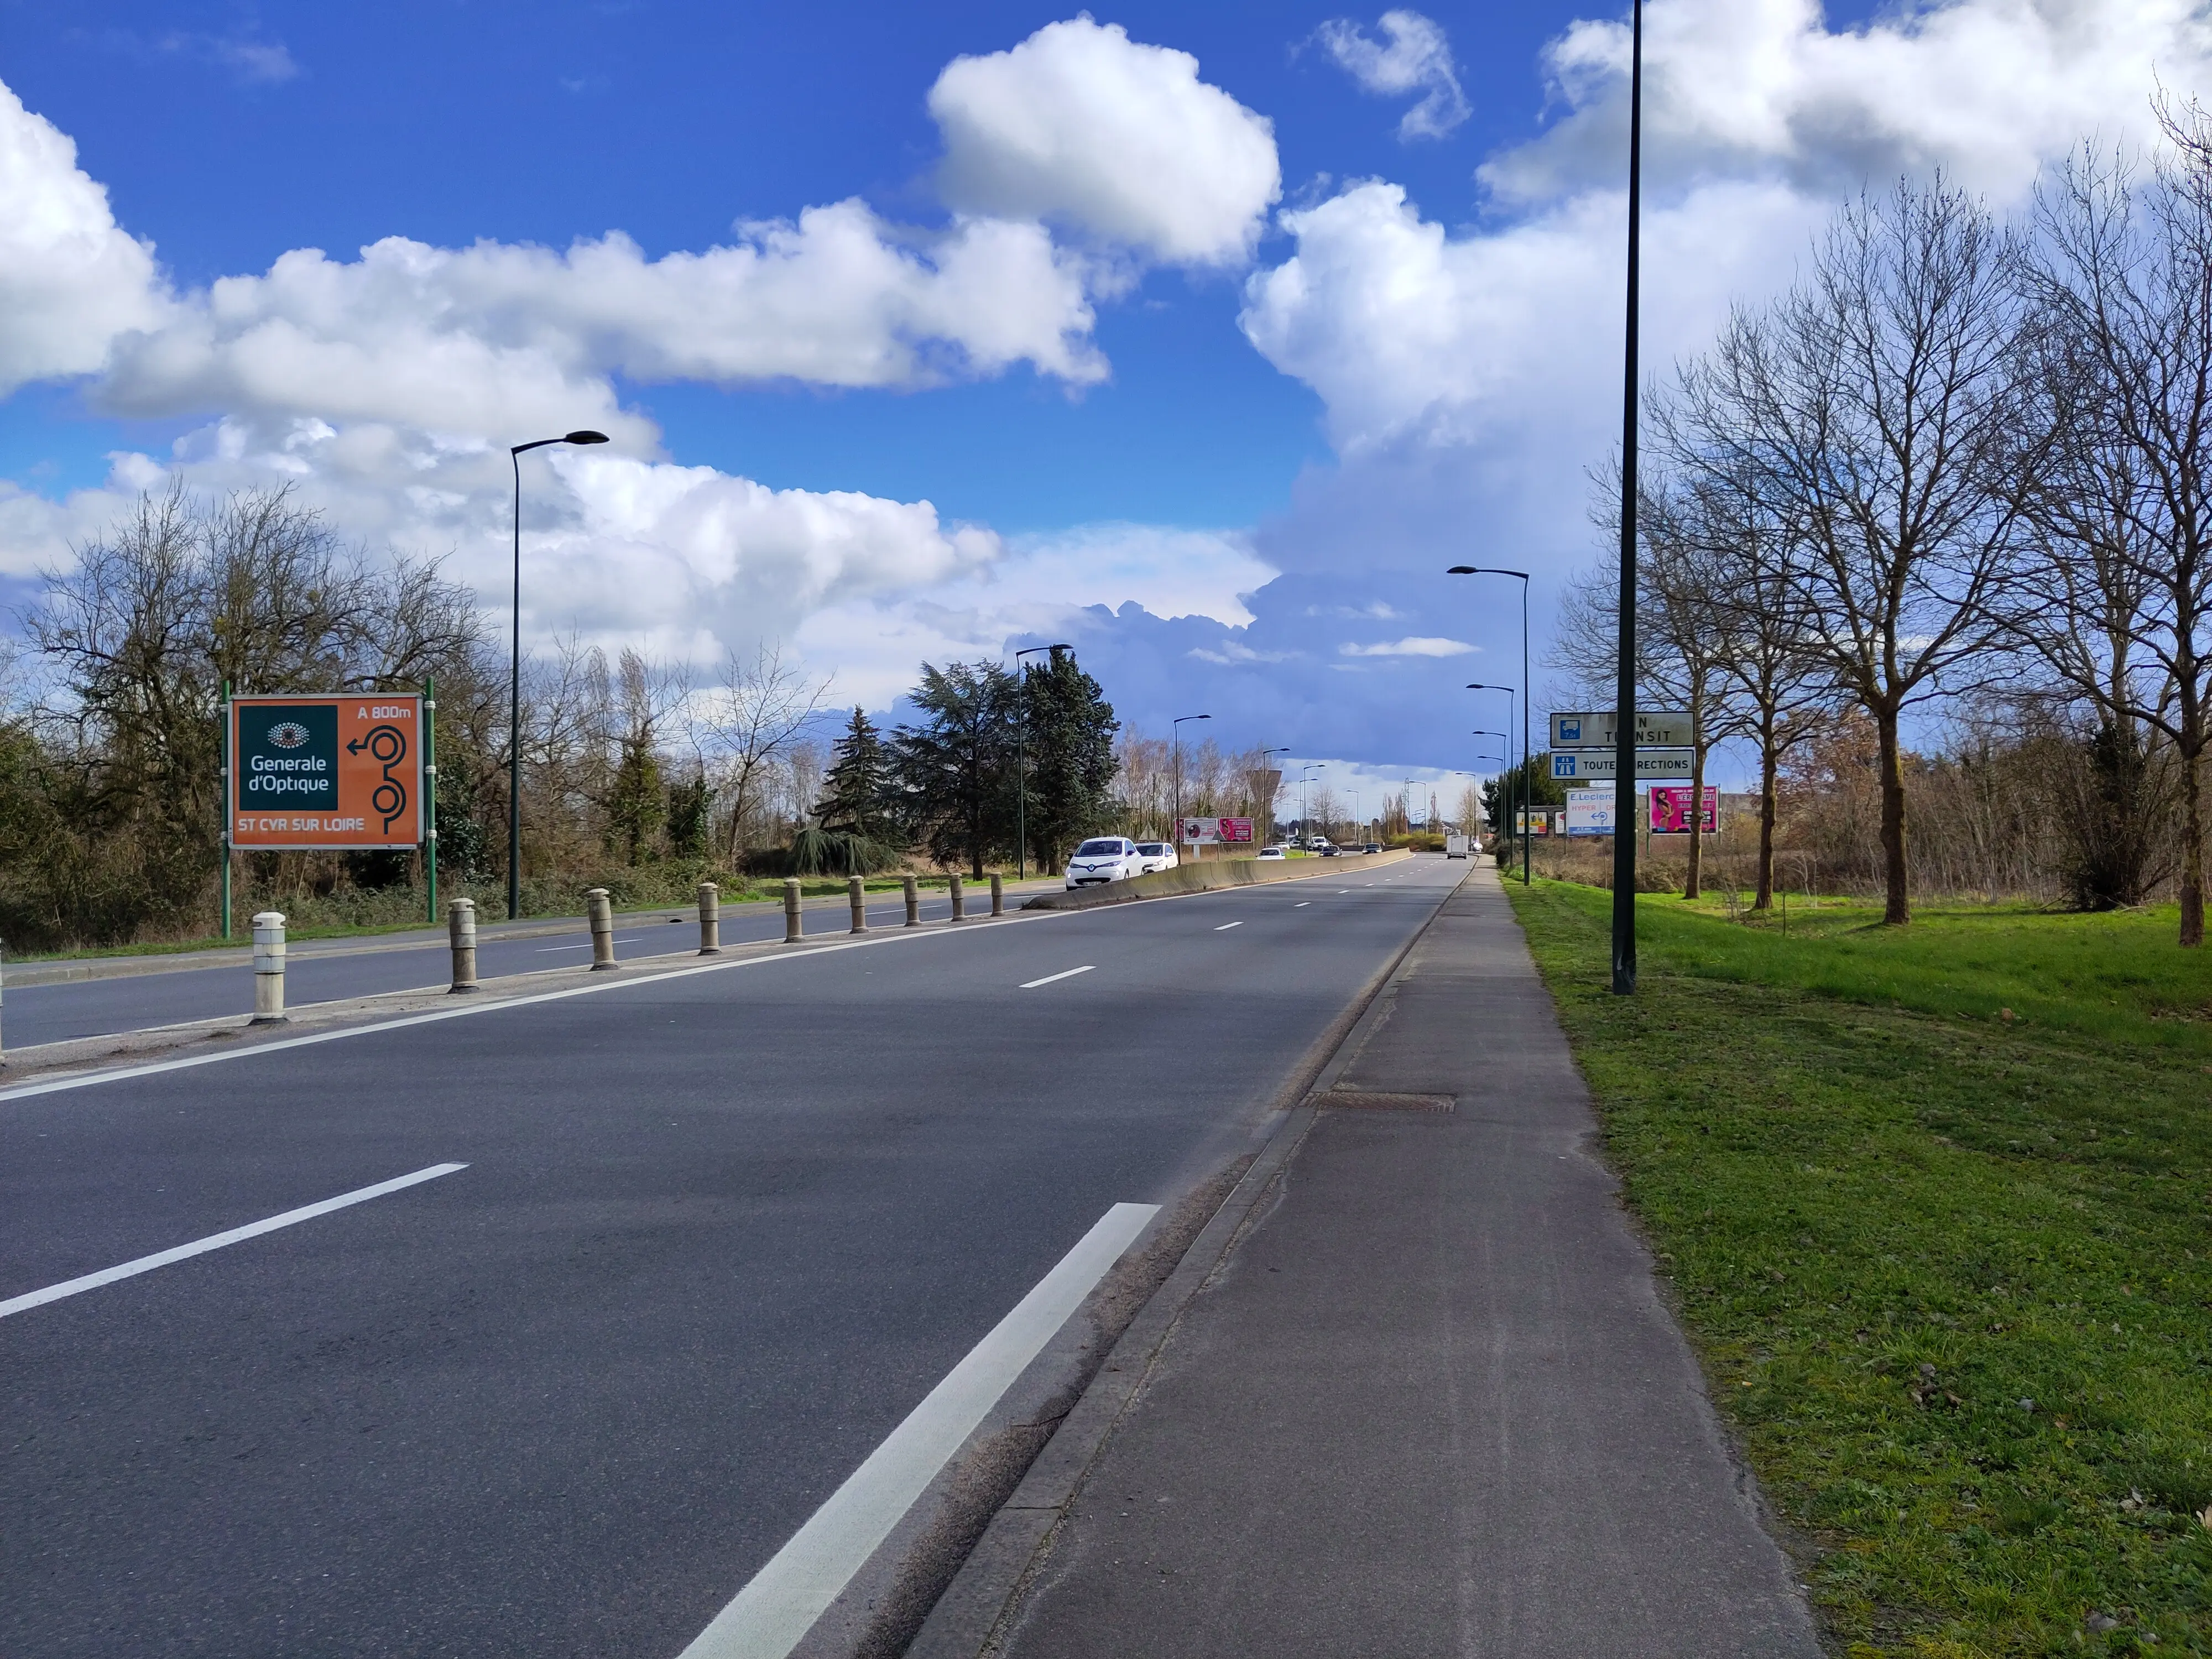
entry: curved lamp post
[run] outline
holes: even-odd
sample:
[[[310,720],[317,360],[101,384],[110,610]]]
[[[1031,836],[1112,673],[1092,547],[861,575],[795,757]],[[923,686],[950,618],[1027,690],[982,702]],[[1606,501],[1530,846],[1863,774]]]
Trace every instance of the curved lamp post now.
[[[1467,689],[1504,692],[1509,698],[1509,729],[1512,725],[1518,695],[1516,688],[1485,683],[1468,683]],[[1507,757],[1500,762],[1502,766],[1510,768],[1511,743],[1510,734],[1499,733],[1505,741]],[[1516,787],[1516,793],[1526,787],[1526,767],[1524,763],[1521,781]],[[1505,810],[1505,791],[1501,787],[1500,798],[1501,810]],[[1504,827],[1500,825],[1500,834],[1504,835]]]
[[[1310,774],[1326,769],[1326,763],[1308,763],[1303,765],[1300,783],[1301,798],[1300,814],[1300,837],[1310,844],[1311,840],[1310,823],[1308,817],[1306,787]]]
[[[1179,726],[1186,721],[1211,720],[1210,713],[1174,718],[1171,721],[1171,734],[1174,755],[1174,805],[1175,817],[1172,841],[1179,848],[1181,827],[1181,770]]]
[[[1026,836],[1025,831],[1026,764],[1025,749],[1029,720],[1029,700],[1025,674],[1022,679],[1023,695],[1022,720],[1018,733],[1018,881],[1025,879]],[[1021,659],[1030,654],[1054,653],[1060,650],[1073,648],[1067,642],[1059,642],[1043,647],[1023,648],[1014,653],[1018,673],[1021,672]]]
[[[1288,746],[1263,747],[1259,752],[1261,760],[1261,775],[1264,775],[1268,769],[1267,763],[1269,756],[1291,752]],[[1265,805],[1266,825],[1268,834],[1262,841],[1263,845],[1273,842],[1273,814],[1274,802],[1272,794]]]
[[[1523,671],[1520,702],[1521,720],[1521,750],[1524,775],[1529,761],[1528,690],[1529,669],[1528,611],[1529,579],[1527,573],[1499,568],[1474,567],[1461,565],[1449,568],[1447,574],[1460,575],[1487,574],[1513,577],[1521,581]],[[1530,842],[1526,811],[1527,801],[1521,802],[1522,811],[1523,886],[1530,881]],[[1516,794],[1524,795],[1528,793],[1526,775]]]
[[[514,568],[510,702],[510,808],[507,917],[511,921],[520,915],[520,805],[519,701],[520,663],[520,454],[550,444],[596,445],[610,441],[605,434],[581,428],[560,437],[532,441],[510,447],[514,478]]]

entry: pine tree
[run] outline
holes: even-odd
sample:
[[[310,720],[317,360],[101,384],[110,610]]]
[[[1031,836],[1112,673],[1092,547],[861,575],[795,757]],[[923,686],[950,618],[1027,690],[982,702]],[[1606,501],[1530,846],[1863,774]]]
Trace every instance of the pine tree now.
[[[861,708],[854,708],[845,733],[832,744],[833,763],[824,775],[825,792],[815,810],[824,831],[855,836],[886,848],[900,844],[896,787],[893,778],[891,751]]]
[[[1079,666],[1071,653],[1054,649],[1046,665],[1026,664],[1021,694],[1028,769],[1025,819],[1031,858],[1046,872],[1057,872],[1068,849],[1106,822],[1108,798],[1116,770],[1113,744],[1120,724],[1097,681]]]
[[[943,866],[965,862],[980,880],[986,859],[1012,847],[1016,804],[1015,775],[1019,683],[998,663],[950,663],[942,670],[925,662],[921,683],[908,696],[927,719],[918,726],[901,727],[895,735],[896,771],[902,792],[933,857]]]

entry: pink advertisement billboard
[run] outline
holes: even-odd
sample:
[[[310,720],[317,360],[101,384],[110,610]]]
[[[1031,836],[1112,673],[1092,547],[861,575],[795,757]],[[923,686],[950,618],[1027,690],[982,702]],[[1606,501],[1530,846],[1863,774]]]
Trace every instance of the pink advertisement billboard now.
[[[1650,790],[1650,823],[1652,833],[1687,834],[1691,830],[1692,789],[1688,787],[1654,786]],[[1717,830],[1717,787],[1707,785],[1703,791],[1702,832],[1714,835]]]

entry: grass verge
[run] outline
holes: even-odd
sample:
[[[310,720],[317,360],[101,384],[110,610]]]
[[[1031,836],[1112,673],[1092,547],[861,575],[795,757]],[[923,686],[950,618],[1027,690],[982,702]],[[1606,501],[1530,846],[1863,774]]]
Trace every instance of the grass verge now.
[[[1609,892],[1563,884],[1508,888],[1600,1108],[1609,1153],[1676,1289],[1685,1323],[1777,1509],[1813,1547],[1807,1575],[1834,1649],[1856,1656],[2212,1653],[2212,1262],[2206,1255],[2212,1202],[2212,962],[2173,946],[2172,915],[2063,916],[1979,908],[1928,913],[1907,929],[1878,929],[1854,906],[1793,914],[1788,937],[1653,896],[1639,902],[1639,994],[1617,1000],[1607,990]]]

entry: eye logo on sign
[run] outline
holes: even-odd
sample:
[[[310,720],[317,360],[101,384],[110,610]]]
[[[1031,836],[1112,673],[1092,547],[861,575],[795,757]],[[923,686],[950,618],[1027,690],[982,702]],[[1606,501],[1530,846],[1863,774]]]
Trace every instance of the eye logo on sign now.
[[[296,721],[285,720],[272,726],[268,732],[268,740],[273,745],[283,750],[295,750],[307,744],[311,738],[311,733],[306,726]]]

